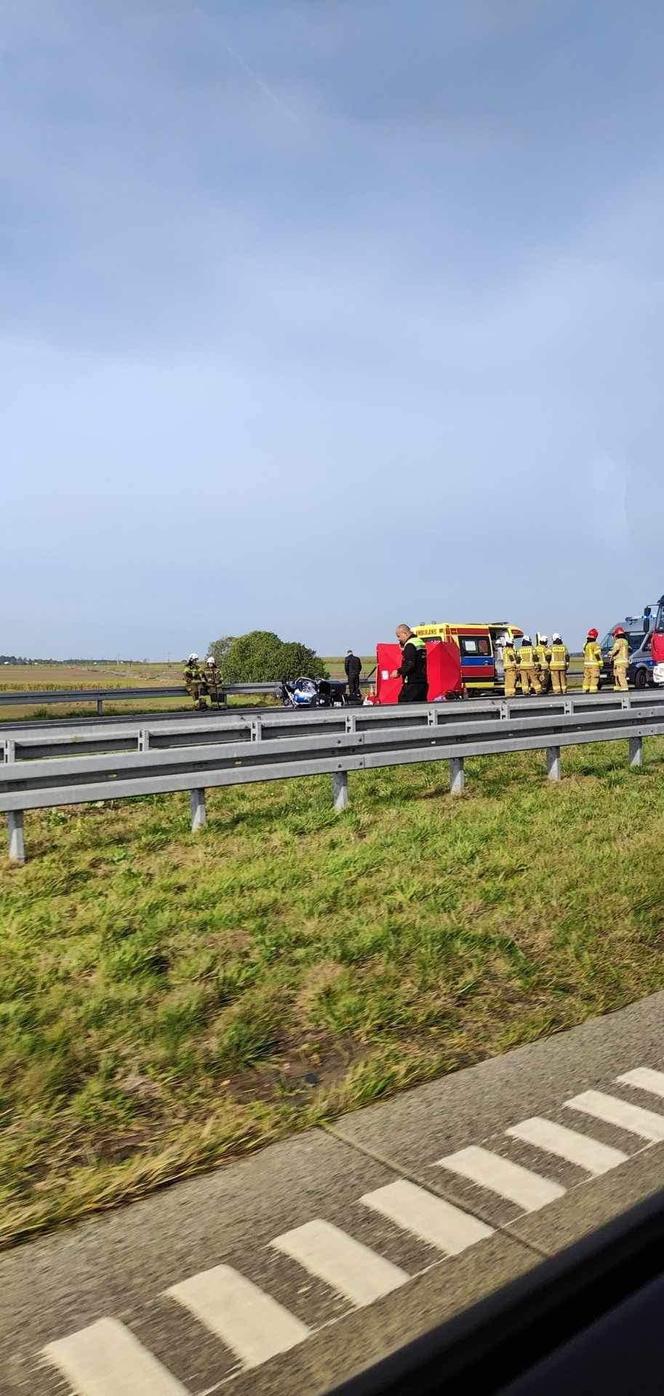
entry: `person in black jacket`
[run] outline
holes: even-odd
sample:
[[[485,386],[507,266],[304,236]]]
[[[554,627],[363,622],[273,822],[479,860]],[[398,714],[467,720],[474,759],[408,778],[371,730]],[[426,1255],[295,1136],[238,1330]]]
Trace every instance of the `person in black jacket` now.
[[[349,698],[357,702],[361,698],[360,683],[360,675],[362,671],[362,660],[349,649],[346,655],[344,666],[348,682]]]
[[[394,671],[390,677],[402,677],[403,683],[398,699],[398,703],[413,702],[426,702],[428,693],[426,646],[424,641],[414,633],[408,624],[400,624],[395,631],[402,650],[402,662],[400,668]]]

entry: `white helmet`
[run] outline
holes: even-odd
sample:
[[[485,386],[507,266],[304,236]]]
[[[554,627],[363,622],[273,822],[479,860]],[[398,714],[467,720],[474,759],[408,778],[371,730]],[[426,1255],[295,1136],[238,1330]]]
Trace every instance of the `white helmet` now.
[[[522,635],[522,645],[526,646],[530,646],[532,642],[531,637],[527,634]]]
[[[208,655],[207,660],[206,658],[206,663],[208,666],[212,666],[215,664],[215,660],[213,655]]]
[[[193,652],[189,655],[188,660],[188,662],[195,661],[199,658],[198,657],[197,653]]]
[[[539,638],[540,644],[545,645],[549,643],[548,635],[542,633]]]
[[[561,643],[561,635],[555,631],[552,636],[552,643]]]

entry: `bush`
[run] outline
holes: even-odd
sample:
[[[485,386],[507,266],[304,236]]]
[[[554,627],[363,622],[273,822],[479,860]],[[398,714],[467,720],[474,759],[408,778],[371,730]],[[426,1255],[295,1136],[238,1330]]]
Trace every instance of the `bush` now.
[[[210,648],[217,661],[223,682],[230,683],[269,682],[275,680],[295,679],[304,675],[315,679],[329,676],[321,659],[306,645],[296,642],[284,642],[273,632],[257,630],[236,638],[227,637],[213,643]]]

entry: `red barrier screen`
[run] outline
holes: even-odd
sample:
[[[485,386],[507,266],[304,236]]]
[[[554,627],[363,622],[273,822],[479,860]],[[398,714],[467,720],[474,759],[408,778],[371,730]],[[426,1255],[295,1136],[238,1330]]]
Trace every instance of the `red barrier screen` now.
[[[427,641],[428,701],[436,701],[452,693],[461,693],[463,689],[459,649],[453,641]],[[401,678],[392,679],[387,676],[401,665],[401,647],[396,643],[379,643],[377,647],[376,696],[378,704],[396,703],[402,686]]]

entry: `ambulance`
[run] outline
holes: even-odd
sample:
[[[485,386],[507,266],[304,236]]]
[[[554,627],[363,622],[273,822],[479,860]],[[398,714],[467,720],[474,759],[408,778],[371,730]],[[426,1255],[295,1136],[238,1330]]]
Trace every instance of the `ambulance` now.
[[[523,636],[524,631],[505,620],[481,623],[436,622],[414,626],[415,633],[426,640],[437,639],[454,643],[460,651],[461,672],[464,686],[469,693],[493,693],[504,689],[503,648],[508,637],[515,640]]]

